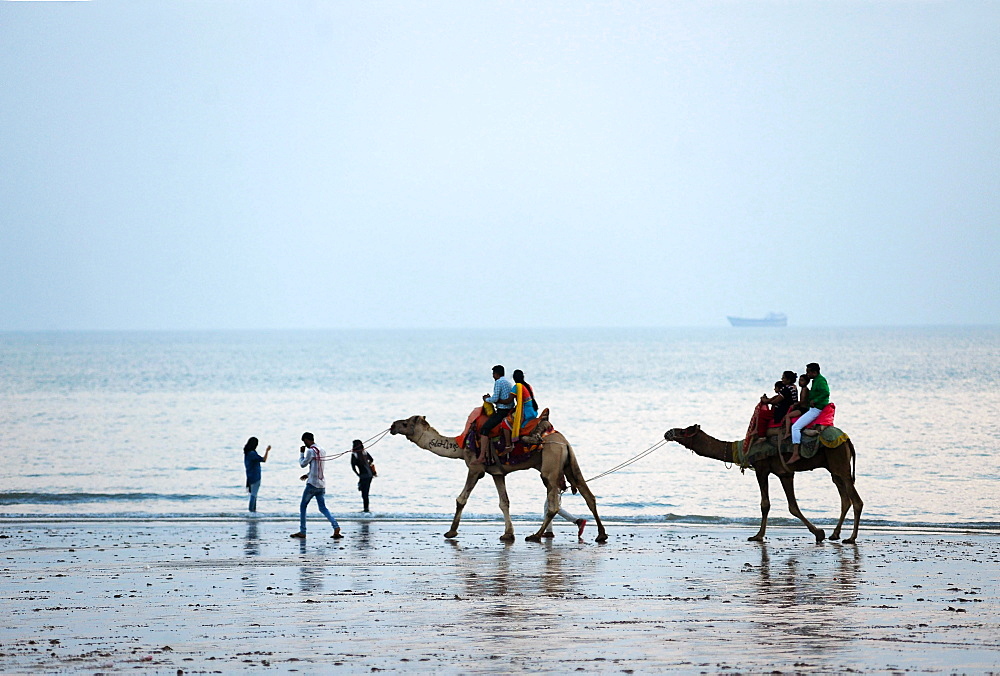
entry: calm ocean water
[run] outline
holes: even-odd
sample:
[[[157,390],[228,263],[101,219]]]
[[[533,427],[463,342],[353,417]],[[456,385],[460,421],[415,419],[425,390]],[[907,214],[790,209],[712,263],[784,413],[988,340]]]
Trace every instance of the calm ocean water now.
[[[385,331],[193,333],[0,333],[0,515],[127,516],[233,516],[245,513],[242,445],[250,435],[273,447],[259,496],[261,515],[295,517],[301,489],[297,459],[300,433],[311,430],[329,454],[346,450],[354,438],[367,439],[386,429],[393,420],[420,413],[443,434],[457,434],[467,414],[491,388],[490,368],[495,362],[523,369],[541,404],[551,409],[553,422],[573,443],[586,476],[595,476],[657,443],[668,428],[700,423],[706,432],[723,439],[741,438],[756,400],[786,368],[801,372],[808,361],[820,361],[838,407],[837,424],[853,438],[858,451],[857,472],[867,523],[999,527],[1000,328],[539,330],[513,332],[509,339],[474,331]],[[688,521],[757,522],[760,499],[753,475],[696,456],[670,443],[643,460],[592,484],[604,517],[625,521]],[[376,518],[450,518],[466,472],[463,463],[432,456],[399,437],[387,437],[371,449],[380,472],[371,489]],[[809,517],[824,524],[835,518],[840,503],[828,473],[819,470],[796,477],[798,502]],[[347,455],[327,466],[329,506],[339,517],[357,515],[361,504]],[[536,520],[545,496],[537,473],[522,472],[508,478],[512,509],[519,519]],[[467,518],[500,518],[492,481],[479,484],[466,510]],[[772,520],[788,517],[777,480],[772,480]],[[587,509],[579,496],[565,495],[564,507],[583,516]]]

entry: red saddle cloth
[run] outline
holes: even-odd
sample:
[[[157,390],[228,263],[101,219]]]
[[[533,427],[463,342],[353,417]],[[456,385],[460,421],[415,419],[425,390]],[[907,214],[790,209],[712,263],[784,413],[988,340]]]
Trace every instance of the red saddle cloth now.
[[[836,408],[834,403],[832,402],[822,409],[820,414],[813,422],[806,426],[806,429],[811,428],[817,425],[830,426],[834,425],[835,412]],[[780,427],[784,423],[773,423],[773,421],[769,423],[769,427]],[[802,414],[796,414],[790,417],[793,423]]]
[[[750,433],[756,428],[756,437],[761,438],[765,437],[767,428],[781,428],[784,424],[784,420],[779,423],[774,422],[772,411],[764,404],[759,404],[754,413],[745,443],[750,441]],[[805,428],[811,428],[817,425],[830,426],[834,425],[835,409],[835,404],[831,402],[823,409],[818,417]],[[801,414],[796,414],[788,417],[793,423]]]

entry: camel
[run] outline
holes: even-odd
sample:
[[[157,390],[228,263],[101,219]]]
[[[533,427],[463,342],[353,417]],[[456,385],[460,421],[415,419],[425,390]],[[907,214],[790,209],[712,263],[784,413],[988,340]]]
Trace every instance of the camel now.
[[[473,448],[460,448],[454,437],[443,436],[428,424],[424,416],[416,416],[393,422],[390,428],[391,435],[401,434],[414,444],[441,457],[464,460],[468,470],[464,489],[456,500],[456,510],[450,529],[443,536],[450,539],[457,537],[458,528],[463,510],[473,489],[481,478],[490,473],[495,483],[505,521],[505,531],[499,540],[509,542],[515,539],[514,530],[509,511],[509,501],[504,477],[509,473],[529,469],[537,469],[547,490],[546,513],[542,524],[537,532],[526,537],[526,541],[539,542],[561,506],[560,486],[562,477],[585,498],[599,531],[595,542],[603,543],[609,538],[597,511],[596,500],[583,477],[572,447],[561,433],[553,431],[548,419],[548,408],[539,416],[540,420],[536,433],[548,432],[541,440],[542,449],[521,464],[485,466],[477,461],[477,450]]]
[[[863,502],[855,487],[854,465],[856,453],[853,444],[848,439],[834,448],[827,448],[819,444],[815,457],[801,459],[790,466],[784,464],[778,455],[761,458],[752,464],[761,493],[761,521],[759,531],[747,540],[763,542],[765,534],[770,504],[768,486],[769,475],[774,474],[779,478],[788,502],[789,511],[801,521],[815,537],[818,544],[825,539],[824,531],[810,523],[800,510],[794,494],[794,473],[823,467],[829,471],[841,498],[841,511],[839,520],[829,539],[838,540],[849,507],[853,505],[854,515],[853,533],[842,542],[850,544],[856,542]],[[700,425],[694,425],[685,429],[675,428],[667,431],[663,437],[668,441],[675,441],[699,455],[729,463],[739,463],[738,453],[742,448],[743,441],[727,442],[718,440],[701,431]]]

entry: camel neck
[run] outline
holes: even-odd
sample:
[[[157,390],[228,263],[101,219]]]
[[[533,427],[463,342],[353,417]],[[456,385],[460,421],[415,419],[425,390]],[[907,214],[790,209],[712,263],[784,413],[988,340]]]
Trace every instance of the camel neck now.
[[[679,440],[681,444],[700,456],[731,463],[735,461],[736,452],[742,442],[729,442],[718,440],[704,432],[699,430],[695,435],[689,438]]]
[[[464,453],[453,438],[445,437],[429,426],[427,428],[414,433],[411,441],[418,446],[433,453],[442,457],[453,458],[459,459],[464,457]]]

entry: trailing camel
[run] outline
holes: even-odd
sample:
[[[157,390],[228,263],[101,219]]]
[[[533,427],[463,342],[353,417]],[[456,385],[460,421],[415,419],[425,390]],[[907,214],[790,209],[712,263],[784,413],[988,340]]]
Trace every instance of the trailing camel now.
[[[512,472],[530,469],[537,469],[547,490],[546,513],[542,524],[537,532],[525,538],[529,541],[539,542],[561,506],[560,488],[563,479],[583,496],[595,520],[598,530],[597,542],[605,542],[608,537],[597,511],[596,500],[585,481],[571,445],[561,433],[553,431],[548,419],[548,409],[544,409],[535,434],[545,433],[540,439],[541,449],[531,454],[527,460],[518,464],[485,466],[477,461],[476,448],[461,448],[454,437],[443,436],[428,424],[424,416],[416,416],[393,422],[390,428],[391,435],[401,434],[414,444],[441,457],[463,460],[469,470],[464,488],[456,500],[456,510],[450,530],[443,535],[447,538],[456,538],[463,510],[474,487],[487,474],[491,475],[495,483],[505,521],[505,531],[500,541],[513,541],[515,536],[509,510],[509,501],[504,477]]]
[[[750,465],[755,471],[761,495],[761,521],[759,531],[748,540],[753,541],[763,541],[765,534],[770,506],[768,483],[769,475],[774,474],[779,478],[788,502],[789,511],[800,520],[816,538],[817,544],[825,539],[824,531],[810,523],[798,506],[794,492],[794,473],[825,467],[830,473],[841,498],[841,511],[839,520],[831,536],[830,540],[838,540],[848,509],[853,505],[854,515],[853,533],[843,542],[854,543],[857,537],[863,502],[855,487],[854,465],[856,453],[853,444],[846,438],[837,446],[829,448],[818,442],[816,454],[810,458],[803,458],[786,466],[777,454],[754,460]],[[726,442],[716,439],[702,431],[699,424],[686,428],[675,428],[667,431],[663,437],[668,441],[674,441],[691,450],[697,455],[729,463],[740,463],[743,441]]]

